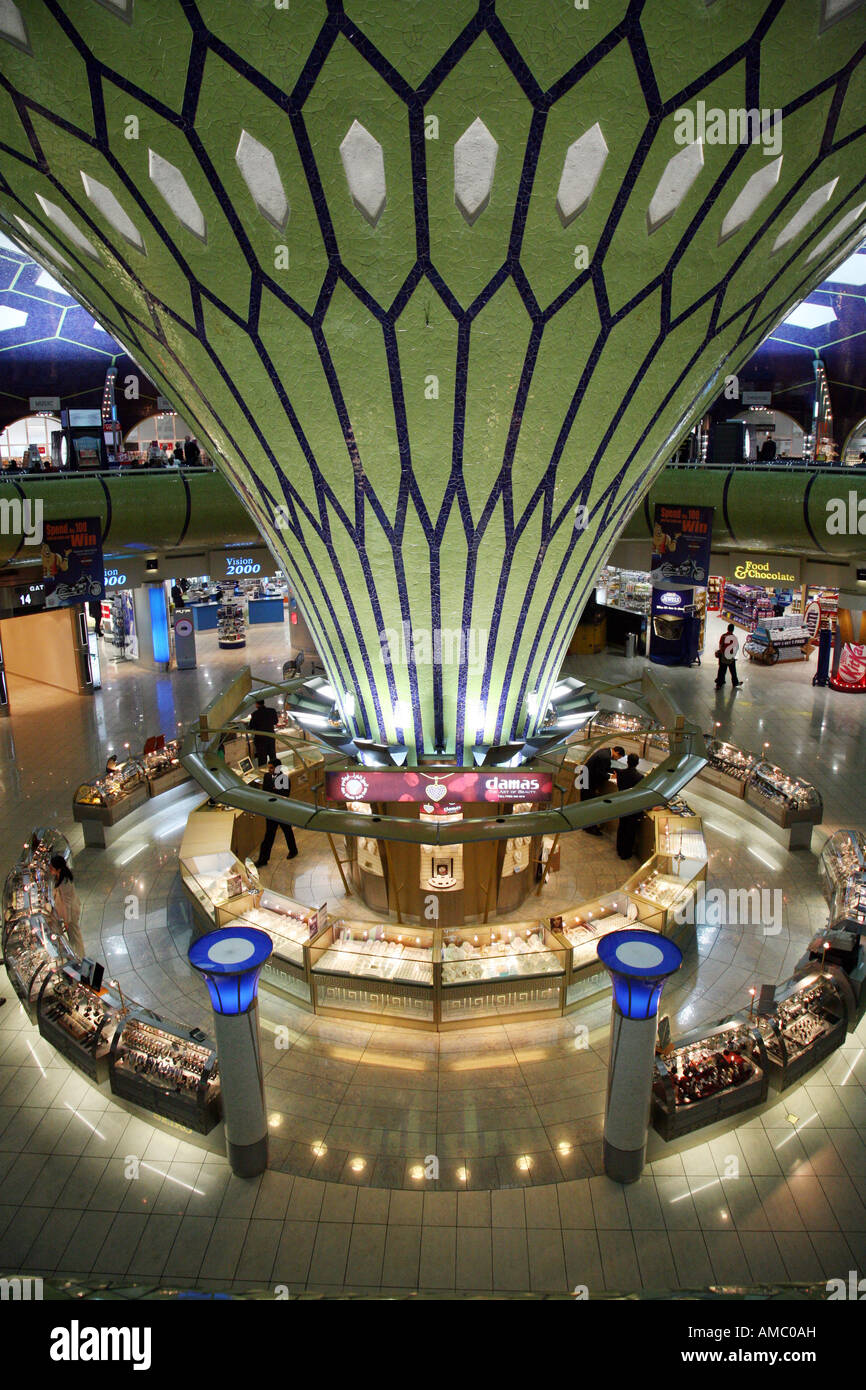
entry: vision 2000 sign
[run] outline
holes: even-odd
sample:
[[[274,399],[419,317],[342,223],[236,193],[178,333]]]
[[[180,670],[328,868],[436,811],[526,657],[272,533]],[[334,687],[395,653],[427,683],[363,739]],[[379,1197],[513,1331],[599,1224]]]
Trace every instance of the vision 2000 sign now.
[[[359,770],[326,773],[326,798],[332,801],[383,802],[427,802],[437,806],[447,796],[448,805],[478,802],[500,803],[521,802],[546,802],[552,798],[553,783],[552,774],[532,772],[484,772],[472,770],[458,770],[440,775],[426,774],[421,771]]]

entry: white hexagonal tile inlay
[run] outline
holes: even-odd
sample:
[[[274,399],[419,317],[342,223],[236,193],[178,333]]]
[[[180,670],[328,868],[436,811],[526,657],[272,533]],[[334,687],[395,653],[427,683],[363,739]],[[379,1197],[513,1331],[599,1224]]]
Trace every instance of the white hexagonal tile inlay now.
[[[181,224],[202,240],[206,240],[206,226],[204,216],[182,172],[151,149],[148,152],[150,178]]]
[[[472,225],[488,204],[492,188],[499,145],[480,117],[476,119],[456,142],[454,149],[454,190],[455,202],[467,222]]]
[[[273,152],[243,129],[235,155],[236,162],[258,210],[279,230],[284,230],[289,217],[290,208]]]
[[[556,200],[557,211],[564,226],[568,225],[587,205],[593,195],[609,152],[600,125],[596,123],[568,148],[565,159]]]
[[[386,200],[386,182],[383,150],[381,144],[365,127],[355,120],[340,145],[340,154],[351,197],[356,207],[372,226],[376,226],[384,209]]]
[[[652,234],[675,213],[691,189],[704,165],[702,141],[696,140],[671,157],[658,183],[650,203],[647,215],[648,233]]]

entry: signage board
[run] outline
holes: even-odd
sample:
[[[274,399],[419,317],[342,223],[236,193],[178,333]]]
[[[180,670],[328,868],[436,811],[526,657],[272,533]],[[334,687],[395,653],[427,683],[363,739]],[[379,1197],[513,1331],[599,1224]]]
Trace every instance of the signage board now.
[[[671,503],[657,503],[654,510],[654,519],[650,575],[652,586],[666,590],[691,589],[697,586],[706,587],[710,571],[710,553],[714,508]]]
[[[34,413],[43,412],[59,412],[60,408],[60,396],[35,396],[29,398],[29,405],[30,411]]]
[[[740,398],[743,405],[768,406],[771,404],[772,396],[772,392],[758,391],[743,391]]]
[[[43,529],[42,558],[45,587],[45,607],[50,608],[65,607],[103,598],[105,594],[102,541],[102,528],[100,518],[92,517],[58,521],[45,521]]]
[[[758,586],[799,585],[801,581],[800,574],[800,558],[780,555],[749,554],[732,552],[730,556],[731,577],[737,582]]]
[[[176,608],[173,617],[175,657],[178,669],[193,669],[196,665],[196,642],[192,611],[188,608]]]
[[[425,773],[422,769],[382,770],[359,768],[340,771],[330,771],[325,773],[325,795],[328,800],[339,802],[405,802],[438,804],[446,798],[454,806],[469,803],[549,802],[553,794],[552,774],[526,769],[460,769],[437,775]]]
[[[234,549],[210,552],[208,573],[213,580],[231,580],[243,578],[259,578],[272,575],[276,572],[277,564],[266,546],[251,546]]]
[[[165,397],[161,395],[157,395],[157,409],[161,412],[174,412],[174,408],[170,401]]]

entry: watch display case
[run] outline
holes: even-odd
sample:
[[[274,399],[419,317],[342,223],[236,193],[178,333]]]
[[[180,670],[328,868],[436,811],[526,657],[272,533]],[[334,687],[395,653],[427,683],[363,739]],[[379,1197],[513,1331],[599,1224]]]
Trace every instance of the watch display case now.
[[[833,929],[850,930],[859,933],[866,925],[866,836],[861,830],[842,828],[833,833],[826,842],[821,852],[819,862],[823,890],[829,905],[829,926]]]
[[[719,788],[738,798],[743,798],[748,780],[757,761],[755,755],[723,740],[706,737],[706,750],[708,762],[699,775],[710,784]]]
[[[196,1040],[182,1025],[170,1023],[144,1010],[133,1009],[114,1030],[109,1053],[109,1075],[112,1093],[200,1134],[207,1134],[218,1123],[220,1116],[220,1092],[216,1054],[213,1043],[207,1038]]]
[[[768,1068],[764,1042],[756,1023],[740,1016],[694,1030],[656,1057],[652,1102],[652,1124],[664,1140],[672,1140],[729,1117],[764,1101],[768,1091]]]
[[[707,860],[679,859],[670,854],[656,853],[625,881],[622,890],[637,903],[640,915],[645,925],[652,927],[675,939],[684,925],[693,925],[695,915],[690,910],[699,882],[706,879]]]
[[[148,796],[147,781],[143,764],[136,758],[130,758],[115,771],[79,786],[74,799],[75,820],[94,819],[103,824],[112,825],[145,802]]]
[[[218,647],[224,649],[235,649],[245,647],[246,643],[244,609],[242,604],[233,602],[218,605],[217,617]]]
[[[846,1033],[849,1019],[849,1004],[843,993],[842,978],[835,978],[829,973],[811,972],[781,984],[775,992],[773,1012],[760,1018],[759,1027],[765,1044],[770,1085],[783,1092],[842,1044]]]
[[[4,923],[3,952],[7,974],[20,1001],[31,1021],[35,1020],[37,998],[47,972],[60,970],[76,958],[62,934],[53,930],[49,917],[41,912],[20,912]]]
[[[747,779],[745,797],[748,802],[757,807],[774,822],[784,828],[797,823],[819,823],[822,817],[823,807],[821,796],[814,786],[766,761],[755,763]]]
[[[100,1083],[108,1079],[108,1060],[112,1036],[123,1012],[120,995],[106,989],[95,991],[74,978],[73,967],[67,965],[63,971],[49,971],[40,989],[37,1004],[38,1031],[57,1051],[94,1081]]]
[[[140,760],[148,783],[149,795],[154,796],[184,782],[189,779],[189,774],[180,762],[180,744],[178,740],[165,741],[160,739],[148,740]],[[148,752],[148,746],[155,745]]]

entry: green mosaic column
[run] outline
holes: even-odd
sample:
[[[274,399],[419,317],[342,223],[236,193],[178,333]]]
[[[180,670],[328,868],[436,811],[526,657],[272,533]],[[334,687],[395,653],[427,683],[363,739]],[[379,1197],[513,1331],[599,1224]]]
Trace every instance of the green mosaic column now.
[[[1,226],[83,301],[192,422],[288,574],[337,692],[353,696],[358,734],[468,758],[472,744],[508,742],[533,730],[579,614],[617,534],[681,436],[778,321],[862,238],[866,217],[865,12],[859,0],[596,0],[581,8],[567,0],[453,0],[437,7],[422,0],[197,0],[7,0],[0,8]]]

